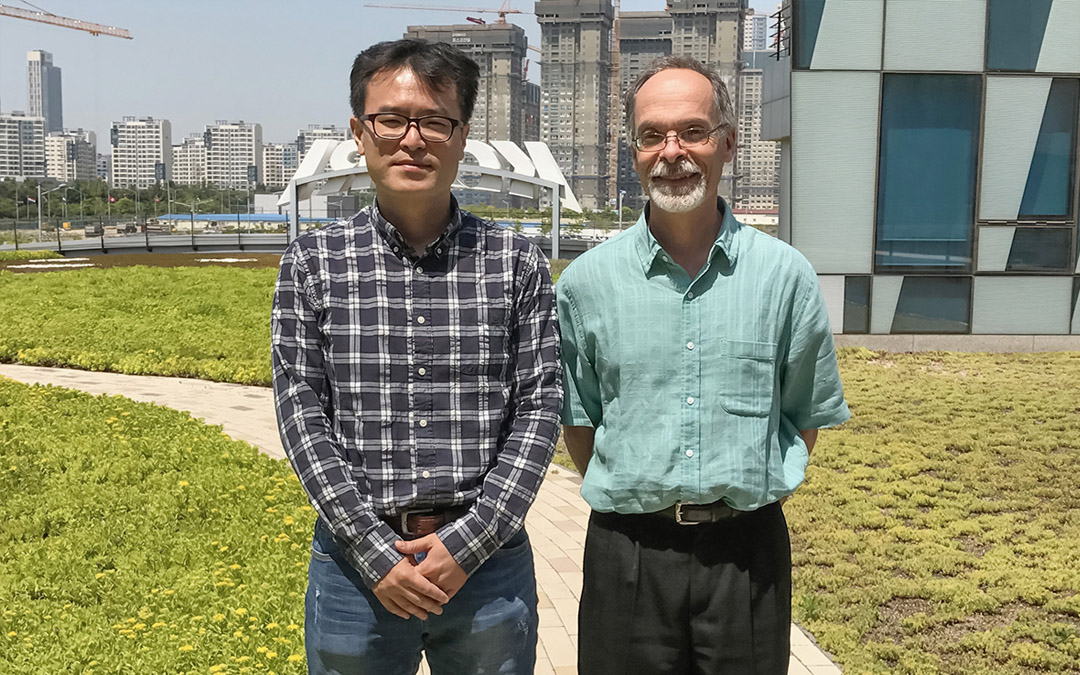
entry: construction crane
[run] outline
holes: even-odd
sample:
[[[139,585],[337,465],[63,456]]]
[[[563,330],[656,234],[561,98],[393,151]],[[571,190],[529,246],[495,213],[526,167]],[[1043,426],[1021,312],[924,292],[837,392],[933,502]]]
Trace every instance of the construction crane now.
[[[33,11],[0,4],[0,16],[5,16],[43,23],[88,32],[94,35],[105,35],[127,39],[133,39],[131,34],[128,30],[56,15],[46,11]]]
[[[363,6],[374,8],[405,9],[412,10],[445,11],[498,14],[497,24],[503,24],[507,23],[506,18],[507,14],[531,14],[532,12],[509,8],[510,0],[504,0],[499,9],[463,7],[454,7],[427,5],[412,5],[366,4]]]

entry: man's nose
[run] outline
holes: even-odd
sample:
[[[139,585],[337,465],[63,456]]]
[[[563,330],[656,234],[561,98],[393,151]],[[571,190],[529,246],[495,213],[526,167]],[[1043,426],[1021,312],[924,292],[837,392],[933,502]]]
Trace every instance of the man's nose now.
[[[411,149],[419,149],[425,147],[426,143],[420,134],[418,124],[413,122],[408,125],[404,136],[398,141],[402,148]]]
[[[680,143],[677,135],[673,134],[669,134],[665,139],[664,146],[659,153],[661,159],[670,164],[678,162],[681,158],[685,157],[686,153]]]

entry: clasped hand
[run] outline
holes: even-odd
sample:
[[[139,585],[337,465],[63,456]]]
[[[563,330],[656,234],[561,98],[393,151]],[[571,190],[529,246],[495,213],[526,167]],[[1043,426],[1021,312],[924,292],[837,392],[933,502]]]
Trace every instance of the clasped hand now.
[[[406,541],[400,540],[395,543],[397,550],[405,556],[372,589],[375,595],[387,610],[405,620],[413,616],[423,620],[427,619],[429,614],[442,614],[442,608],[460,589],[467,579],[467,575],[435,533],[417,539]]]

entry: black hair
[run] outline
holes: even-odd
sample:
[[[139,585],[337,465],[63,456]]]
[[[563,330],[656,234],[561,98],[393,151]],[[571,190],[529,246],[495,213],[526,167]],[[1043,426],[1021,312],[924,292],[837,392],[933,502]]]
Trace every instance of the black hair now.
[[[479,66],[461,50],[448,44],[408,38],[394,41],[380,42],[364,50],[355,58],[350,75],[350,103],[353,116],[363,115],[367,85],[373,77],[382,72],[395,71],[404,67],[414,72],[424,85],[434,91],[446,91],[449,86],[455,87],[463,122],[468,122],[472,115],[478,90]]]

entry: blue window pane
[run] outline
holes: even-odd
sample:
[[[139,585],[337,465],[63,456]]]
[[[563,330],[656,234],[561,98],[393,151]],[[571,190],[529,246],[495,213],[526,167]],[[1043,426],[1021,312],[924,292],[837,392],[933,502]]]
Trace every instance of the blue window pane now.
[[[970,333],[970,301],[971,277],[938,278],[926,277],[904,277],[891,329],[891,333]]]
[[[885,74],[883,78],[877,221],[877,266],[889,268],[952,268],[961,270],[970,268],[974,223],[974,209],[982,85],[980,76],[962,75]]]
[[[843,322],[843,333],[850,334],[864,334],[869,332],[870,320],[870,277],[866,276],[845,277],[845,292]]]
[[[1071,216],[1073,197],[1078,96],[1080,92],[1080,80],[1060,78],[1055,78],[1051,86],[1020,210],[1020,218],[1067,218]]]
[[[1016,229],[1011,246],[1005,271],[1072,271],[1072,228],[1034,228],[1022,227]]]
[[[794,3],[794,38],[795,60],[794,67],[798,69],[806,69],[810,68],[826,0],[798,0]]]
[[[994,70],[1034,72],[1037,64],[1053,0],[989,0],[987,69]]]

